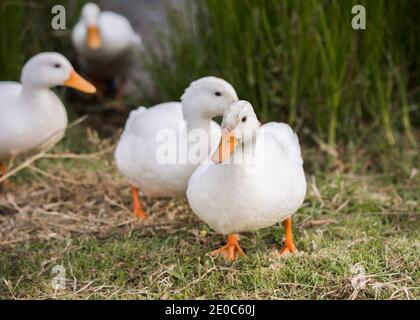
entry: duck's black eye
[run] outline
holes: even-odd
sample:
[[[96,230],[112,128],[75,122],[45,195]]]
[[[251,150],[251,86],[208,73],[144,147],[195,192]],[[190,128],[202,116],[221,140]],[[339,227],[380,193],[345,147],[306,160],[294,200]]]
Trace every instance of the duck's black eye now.
[[[247,121],[247,117],[245,115],[243,118],[242,116],[242,121],[243,123]]]
[[[62,66],[58,63],[56,63],[55,65],[54,63],[54,68],[59,68]]]
[[[216,97],[217,96],[221,96],[222,94],[222,93],[218,91],[214,93]]]

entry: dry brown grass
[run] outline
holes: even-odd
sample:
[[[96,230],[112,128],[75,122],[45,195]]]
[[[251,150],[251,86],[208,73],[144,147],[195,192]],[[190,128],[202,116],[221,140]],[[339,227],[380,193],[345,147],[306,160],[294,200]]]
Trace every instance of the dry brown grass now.
[[[333,160],[330,171],[315,171],[325,156],[311,148],[304,148],[308,178],[308,194],[304,205],[295,217],[295,237],[300,253],[289,259],[279,259],[276,253],[281,241],[283,231],[276,226],[256,232],[242,234],[242,240],[248,256],[233,264],[226,264],[205,255],[223,243],[224,239],[213,232],[193,215],[184,199],[142,199],[150,218],[144,224],[136,220],[131,213],[131,196],[127,181],[117,173],[112,154],[115,139],[100,139],[91,129],[83,131],[89,147],[83,154],[71,153],[72,148],[60,146],[32,161],[23,161],[14,167],[27,164],[12,177],[12,186],[0,192],[0,298],[64,298],[68,299],[159,298],[163,299],[180,298],[258,298],[304,298],[357,299],[366,298],[415,299],[420,297],[418,272],[420,257],[418,197],[419,176],[414,162],[404,164],[405,172],[398,171],[394,174],[370,173],[362,175],[348,172],[346,168],[356,160],[342,157]],[[66,266],[68,279],[65,291],[56,291],[51,288],[51,268],[58,264]],[[354,276],[350,270],[357,264],[363,265],[367,273],[363,289],[353,289],[351,282]],[[364,150],[354,156],[361,158]]]
[[[0,194],[0,247],[7,247],[28,241],[62,240],[81,235],[90,235],[96,237],[103,237],[119,229],[123,229],[127,232],[140,228],[146,229],[177,225],[183,220],[193,218],[185,199],[143,199],[143,203],[147,212],[152,213],[146,222],[142,223],[132,215],[130,191],[128,183],[117,171],[111,158],[113,147],[107,139],[101,142],[102,151],[83,155],[68,153],[61,154],[53,153],[41,153],[31,157],[12,169],[11,177],[23,170],[30,171],[32,179],[26,179],[25,184],[9,183],[7,187],[3,187]],[[76,164],[77,170],[69,170],[61,161],[65,159],[75,161],[101,162],[101,170],[94,170],[90,167],[80,167]],[[36,161],[48,158],[50,162],[46,170],[38,167]]]

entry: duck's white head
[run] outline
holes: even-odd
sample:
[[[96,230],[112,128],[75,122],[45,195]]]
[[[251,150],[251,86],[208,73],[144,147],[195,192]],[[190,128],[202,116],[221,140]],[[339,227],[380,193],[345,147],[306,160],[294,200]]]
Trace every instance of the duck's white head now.
[[[215,77],[204,77],[192,82],[188,88],[185,91],[181,98],[184,114],[186,118],[191,117],[201,117],[210,119],[217,116],[222,115],[224,111],[229,105],[238,100],[237,94],[234,88],[225,80]]]
[[[251,140],[254,137],[257,130],[261,124],[258,119],[251,104],[248,101],[240,100],[230,105],[224,112],[222,124],[222,137],[218,148],[212,157],[213,162],[220,163],[228,159],[235,149],[238,144]]]
[[[90,49],[95,50],[101,47],[101,39],[99,27],[99,20],[101,11],[98,5],[90,2],[84,5],[81,14],[82,18],[81,20],[84,24],[87,30],[86,35],[86,44]]]
[[[24,87],[39,89],[46,89],[62,85],[74,88],[87,93],[95,93],[96,89],[94,86],[80,76],[74,69],[68,59],[59,53],[49,52],[45,52],[36,55],[29,60],[23,67],[21,75],[21,81]]]

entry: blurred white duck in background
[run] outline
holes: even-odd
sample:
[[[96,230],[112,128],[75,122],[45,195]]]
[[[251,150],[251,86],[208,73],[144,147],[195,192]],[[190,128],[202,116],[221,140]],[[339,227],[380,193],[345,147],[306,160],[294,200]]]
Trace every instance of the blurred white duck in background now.
[[[83,68],[87,70],[90,76],[97,81],[117,77],[121,77],[119,87],[117,91],[117,98],[122,98],[127,75],[135,60],[135,58],[142,48],[142,41],[140,37],[133,29],[128,19],[121,15],[110,11],[102,11],[96,3],[86,3],[82,9],[81,17],[79,21],[75,26],[72,33],[72,40],[73,44]]]
[[[15,82],[0,82],[0,176],[6,174],[6,161],[22,153],[39,151],[51,147],[63,137],[68,121],[66,110],[63,104],[54,92],[48,89],[61,85],[72,87],[87,93],[95,93],[95,87],[78,75],[68,60],[60,53],[47,52],[34,55],[24,66],[21,73],[21,83]]]
[[[140,189],[145,196],[152,197],[170,197],[185,196],[188,180],[191,175],[200,162],[206,159],[217,146],[220,140],[220,127],[212,118],[223,114],[225,108],[238,99],[236,92],[232,86],[224,80],[214,77],[205,77],[191,83],[181,98],[181,102],[173,102],[163,103],[147,109],[142,107],[131,112],[115,151],[115,157],[118,169],[130,181],[134,206],[134,214],[142,220],[148,218],[140,202],[138,194]],[[177,141],[172,141],[171,150],[175,152],[177,156],[185,155],[194,147],[204,151],[197,155],[196,161],[190,161],[171,163],[162,163],[158,158],[160,149],[164,145],[158,136],[167,132],[177,137]],[[198,141],[188,141],[187,134],[193,133],[196,128],[205,134],[205,138]]]
[[[187,197],[192,210],[204,221],[217,232],[228,235],[228,244],[220,249],[212,252],[211,255],[222,254],[230,260],[235,260],[237,256],[244,254],[238,243],[239,236],[235,233],[255,230],[273,225],[282,221],[285,227],[285,244],[280,253],[291,253],[295,251],[292,235],[292,224],[291,215],[295,213],[302,204],[306,193],[306,183],[298,138],[288,124],[271,122],[261,126],[250,103],[246,101],[238,101],[227,108],[224,114],[222,125],[222,139],[218,149],[211,158],[201,164],[192,175],[188,183]]]

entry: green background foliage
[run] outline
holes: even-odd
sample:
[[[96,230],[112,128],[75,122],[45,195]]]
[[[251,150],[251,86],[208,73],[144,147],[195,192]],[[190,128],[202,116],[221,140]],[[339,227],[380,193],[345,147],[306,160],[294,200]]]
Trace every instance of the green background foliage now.
[[[191,80],[210,73],[225,78],[233,84],[242,99],[251,100],[263,121],[274,120],[286,121],[295,126],[302,123],[316,132],[331,145],[335,144],[338,138],[350,139],[360,134],[362,128],[380,129],[388,144],[395,144],[398,133],[403,132],[414,143],[411,127],[418,113],[419,89],[419,64],[420,2],[411,0],[403,1],[380,0],[376,1],[330,0],[318,0],[298,1],[291,0],[239,1],[202,0],[191,3],[188,17],[170,13],[172,32],[162,43],[162,47],[151,56],[148,66],[161,92],[168,98],[179,97],[184,88]],[[367,30],[354,30],[351,26],[353,15],[351,10],[356,3],[366,7]]]

